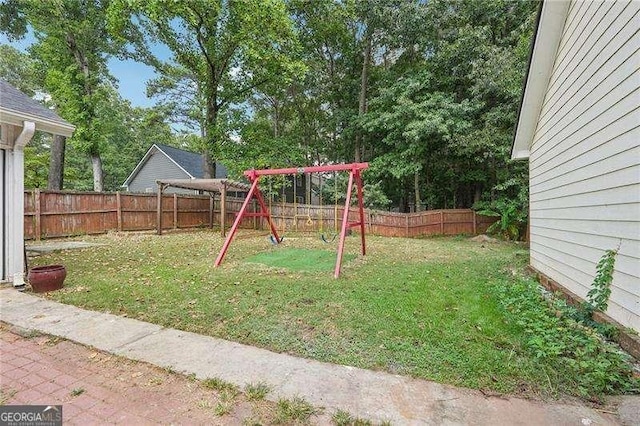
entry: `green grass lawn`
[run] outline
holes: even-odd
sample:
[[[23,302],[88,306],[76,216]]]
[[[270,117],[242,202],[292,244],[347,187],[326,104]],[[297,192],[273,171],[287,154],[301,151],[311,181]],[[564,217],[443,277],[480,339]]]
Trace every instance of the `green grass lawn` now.
[[[334,271],[336,260],[336,253],[325,249],[313,249],[290,247],[286,248],[280,247],[275,247],[272,250],[260,252],[248,258],[246,262],[253,263],[257,263],[272,267],[287,269],[293,271],[304,271],[311,272]],[[343,262],[351,261],[356,256],[348,253],[343,258]]]
[[[522,279],[521,273],[528,259],[528,252],[519,245],[508,243],[477,243],[463,237],[420,239],[367,237],[367,257],[359,257],[359,236],[348,237],[342,276],[336,281],[332,275],[337,244],[325,244],[317,236],[289,235],[280,246],[273,246],[266,237],[244,230],[233,243],[222,266],[214,269],[213,262],[222,244],[221,238],[214,232],[204,230],[159,236],[147,234],[116,234],[84,239],[107,244],[99,247],[48,254],[32,260],[32,266],[59,262],[66,265],[68,274],[64,289],[45,297],[90,309],[109,312],[188,331],[219,337],[313,359],[406,375],[493,392],[546,396],[572,392],[561,372],[537,359],[523,347],[525,336],[521,327],[507,319],[496,298],[495,286]],[[313,256],[299,258],[291,255],[296,252]]]

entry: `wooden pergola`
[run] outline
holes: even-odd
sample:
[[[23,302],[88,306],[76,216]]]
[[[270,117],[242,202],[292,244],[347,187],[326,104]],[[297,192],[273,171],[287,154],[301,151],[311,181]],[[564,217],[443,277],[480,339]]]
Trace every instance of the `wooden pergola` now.
[[[208,192],[211,198],[211,214],[213,214],[215,199],[215,194],[220,193],[220,215],[221,213],[220,228],[222,237],[226,236],[225,226],[227,193],[230,191],[235,192],[247,192],[251,189],[250,185],[226,179],[163,179],[155,181],[158,185],[157,198],[157,234],[162,235],[162,217],[163,215],[162,198],[164,190],[170,187]]]

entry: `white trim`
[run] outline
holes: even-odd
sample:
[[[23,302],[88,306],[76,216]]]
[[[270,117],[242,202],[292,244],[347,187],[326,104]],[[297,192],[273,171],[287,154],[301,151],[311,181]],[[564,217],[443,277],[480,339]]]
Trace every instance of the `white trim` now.
[[[70,137],[75,129],[76,127],[65,121],[56,121],[44,117],[21,112],[4,107],[0,107],[0,122],[16,126],[22,127],[23,122],[27,121],[35,123],[35,129],[61,136]]]
[[[520,151],[514,152],[512,154],[512,159],[517,160],[524,159],[528,159],[530,156],[530,151],[528,150],[524,150]]]
[[[127,178],[122,185],[122,187],[126,187],[128,191],[128,187],[130,183],[130,180],[137,174],[142,167],[142,166],[146,161],[151,154],[151,152],[156,145],[154,143],[147,151],[143,157],[139,162],[131,173]]]
[[[151,155],[154,147],[161,153],[166,157],[173,163],[183,171],[192,179],[196,178],[192,175],[182,167],[165,152],[156,144],[154,143],[148,150],[140,161],[134,169],[121,186],[127,188],[127,192],[132,179],[135,177]]]
[[[571,2],[567,0],[547,1],[543,2],[542,9],[537,31],[528,74],[512,151],[512,159],[528,158],[529,153],[552,72],[558,48],[562,35],[569,8]]]
[[[7,242],[5,255],[6,261],[6,270],[4,274],[7,279],[13,282],[14,287],[24,286],[24,256],[23,252],[24,236],[24,148],[34,135],[36,127],[36,123],[29,121],[22,121],[22,131],[17,135],[11,151],[5,150],[5,162],[8,154],[8,163],[6,169],[6,180],[3,184],[6,200],[6,228],[3,232],[3,241],[6,237]],[[9,139],[14,138],[10,135]]]
[[[6,202],[8,196],[6,188],[5,172],[6,168],[8,149],[1,148],[0,153],[0,210],[2,210],[2,218],[0,218],[0,283],[7,282],[9,281],[6,271],[6,254],[8,243],[8,239],[5,234],[8,223],[8,214]]]
[[[23,149],[26,145],[32,138],[35,132],[36,126],[35,122],[29,121],[24,121],[22,126],[23,130],[15,140],[14,149]]]

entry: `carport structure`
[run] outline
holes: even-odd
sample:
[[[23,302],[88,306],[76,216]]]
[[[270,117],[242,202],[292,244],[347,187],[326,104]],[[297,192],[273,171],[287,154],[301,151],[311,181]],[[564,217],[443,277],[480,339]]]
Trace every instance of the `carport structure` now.
[[[163,211],[162,202],[163,192],[170,187],[201,191],[209,193],[211,206],[210,211],[212,216],[213,214],[216,194],[220,194],[219,202],[220,206],[220,216],[221,214],[220,224],[221,236],[225,238],[226,232],[225,227],[227,211],[226,210],[226,202],[228,192],[241,192],[245,193],[252,189],[250,185],[226,179],[164,179],[155,181],[158,185],[157,194],[157,234],[162,235],[162,221]],[[213,218],[210,218],[210,223],[213,223]]]

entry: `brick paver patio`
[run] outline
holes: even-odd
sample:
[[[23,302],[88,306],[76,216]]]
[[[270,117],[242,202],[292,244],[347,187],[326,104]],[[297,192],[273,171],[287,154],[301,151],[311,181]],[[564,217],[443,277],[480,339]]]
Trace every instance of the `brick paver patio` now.
[[[82,425],[111,423],[128,424],[242,424],[242,418],[250,417],[252,409],[245,403],[239,403],[229,415],[219,417],[213,412],[218,400],[217,393],[186,377],[146,364],[132,361],[93,350],[72,342],[48,336],[24,337],[13,333],[4,326],[0,328],[0,404],[14,404],[63,405],[63,420],[65,424],[78,424]]]

